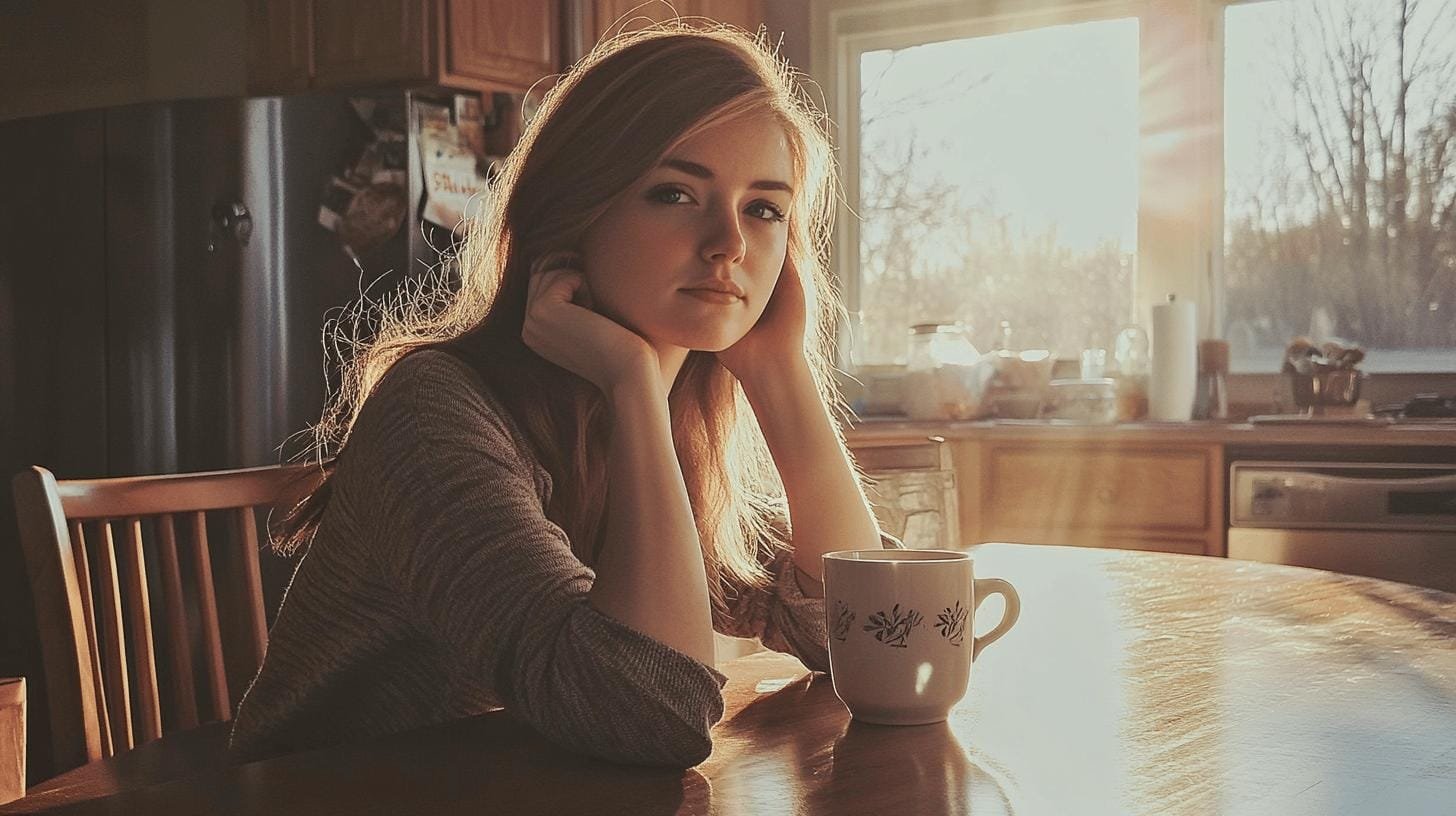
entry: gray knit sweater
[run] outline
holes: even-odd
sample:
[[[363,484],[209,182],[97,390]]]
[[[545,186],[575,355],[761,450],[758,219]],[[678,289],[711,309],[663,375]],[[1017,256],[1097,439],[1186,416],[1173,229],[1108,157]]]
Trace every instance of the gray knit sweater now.
[[[563,531],[545,517],[552,482],[514,423],[471,367],[441,351],[412,354],[393,367],[367,403],[338,462],[331,498],[313,543],[297,568],[272,631],[264,663],[240,705],[232,735],[233,756],[244,760],[399,731],[502,707],[556,743],[593,755],[622,762],[691,766],[711,753],[709,728],[722,717],[722,673],[597,611],[586,599],[595,574],[574,555]],[[723,634],[760,638],[766,647],[795,655],[812,669],[827,669],[823,603],[800,592],[787,550],[770,563],[772,586],[738,592],[727,615],[715,615],[714,627]]]

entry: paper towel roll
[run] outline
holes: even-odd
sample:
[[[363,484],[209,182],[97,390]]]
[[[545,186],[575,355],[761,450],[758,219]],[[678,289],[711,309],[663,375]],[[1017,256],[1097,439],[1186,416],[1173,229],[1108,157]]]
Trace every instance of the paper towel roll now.
[[[1191,418],[1196,391],[1197,361],[1197,319],[1195,303],[1175,300],[1171,295],[1168,303],[1154,305],[1152,309],[1152,356],[1149,389],[1149,419],[1165,421],[1185,421]]]

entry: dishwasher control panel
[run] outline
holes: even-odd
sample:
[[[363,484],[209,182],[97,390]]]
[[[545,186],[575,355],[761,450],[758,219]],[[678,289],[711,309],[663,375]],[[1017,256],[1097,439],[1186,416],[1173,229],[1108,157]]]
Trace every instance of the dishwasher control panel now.
[[[1456,530],[1456,465],[1375,465],[1363,463],[1234,462],[1230,472],[1230,527]]]

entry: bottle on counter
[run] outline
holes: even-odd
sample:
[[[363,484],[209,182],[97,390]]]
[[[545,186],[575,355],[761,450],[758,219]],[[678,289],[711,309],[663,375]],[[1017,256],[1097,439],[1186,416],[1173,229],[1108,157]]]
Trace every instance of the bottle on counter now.
[[[1229,368],[1229,346],[1226,341],[1212,339],[1199,342],[1198,359],[1199,374],[1194,409],[1194,419],[1227,420],[1228,414],[1227,376]]]

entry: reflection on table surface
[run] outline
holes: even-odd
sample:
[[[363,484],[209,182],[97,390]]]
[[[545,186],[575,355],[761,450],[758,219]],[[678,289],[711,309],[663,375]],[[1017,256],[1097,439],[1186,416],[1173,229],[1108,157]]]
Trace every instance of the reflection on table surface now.
[[[309,812],[818,814],[1239,814],[1446,813],[1456,804],[1456,595],[1296,568],[1187,556],[1063,547],[984,545],[974,549],[977,577],[1004,577],[1016,585],[1024,603],[1020,623],[975,662],[970,691],[943,724],[913,727],[872,726],[851,721],[825,675],[810,674],[793,658],[763,652],[725,664],[727,711],[708,762],[689,772],[621,767],[566,754],[496,713],[370,742],[268,760],[70,805],[75,813]],[[992,597],[979,611],[982,631],[998,618],[1000,599]],[[66,801],[54,797],[13,812],[31,812]],[[105,779],[111,790],[128,785],[125,773]]]

